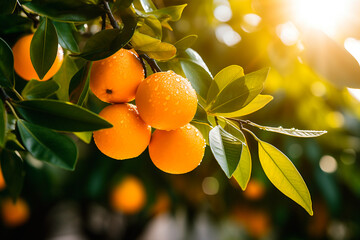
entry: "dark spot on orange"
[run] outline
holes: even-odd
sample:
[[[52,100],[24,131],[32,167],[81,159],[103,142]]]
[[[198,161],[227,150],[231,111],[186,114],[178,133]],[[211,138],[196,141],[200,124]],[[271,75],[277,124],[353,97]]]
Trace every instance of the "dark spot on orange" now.
[[[106,93],[108,94],[112,94],[112,90],[110,89],[106,89]]]

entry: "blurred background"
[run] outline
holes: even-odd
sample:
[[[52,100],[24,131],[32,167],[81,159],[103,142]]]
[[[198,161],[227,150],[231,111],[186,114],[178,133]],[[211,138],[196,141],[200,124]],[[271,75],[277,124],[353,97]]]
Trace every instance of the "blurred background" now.
[[[360,141],[360,66],[360,3],[356,0],[265,0],[159,0],[154,1],[158,8],[187,3],[181,20],[173,24],[174,31],[167,34],[168,41],[174,42],[189,34],[198,34],[198,39],[193,47],[202,57],[213,75],[226,66],[235,64],[242,66],[247,73],[266,67],[272,67],[263,92],[274,96],[274,100],[261,110],[243,118],[261,125],[301,129],[328,130],[327,134],[317,139],[301,139],[253,129],[260,138],[271,143],[287,155],[297,167],[309,188],[313,203],[314,216],[309,216],[302,208],[279,192],[267,179],[262,170],[257,155],[253,154],[253,171],[247,190],[243,192],[234,180],[228,180],[207,148],[203,161],[197,169],[185,175],[169,175],[158,170],[151,162],[146,151],[137,159],[117,161],[102,155],[92,141],[88,146],[74,137],[80,149],[80,159],[74,172],[69,172],[53,167],[27,156],[25,183],[21,196],[24,201],[18,219],[0,222],[0,239],[22,239],[26,238],[64,240],[105,239],[181,240],[284,239],[360,239],[360,165],[359,161]],[[0,182],[0,198],[6,199],[8,194]],[[250,149],[256,154],[256,143],[249,141]]]

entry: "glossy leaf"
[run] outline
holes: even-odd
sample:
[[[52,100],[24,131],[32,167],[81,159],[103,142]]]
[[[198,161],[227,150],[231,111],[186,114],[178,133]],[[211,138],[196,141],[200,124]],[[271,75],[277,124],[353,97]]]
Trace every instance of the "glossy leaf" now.
[[[211,150],[215,158],[226,175],[229,179],[232,176],[237,167],[239,163],[242,151],[242,147],[243,143],[238,139],[229,133],[224,130],[221,126],[217,126],[210,130],[209,137],[209,141]]]
[[[0,100],[0,147],[4,147],[5,142],[5,138],[7,129],[7,123],[8,119],[7,118],[7,113],[4,104],[2,100]]]
[[[302,37],[302,41],[304,45],[304,51],[302,52],[302,56],[306,62],[308,64],[320,75],[324,77],[329,81],[334,84],[341,87],[360,88],[360,67],[357,61],[344,47],[338,44],[324,33],[322,31],[313,29],[307,29],[303,31]]]
[[[36,159],[50,163],[58,167],[63,168],[67,170],[74,170],[77,161],[78,155],[77,148],[74,142],[68,137],[64,135],[55,132],[49,129],[33,124],[27,122],[23,120],[18,120],[17,125],[22,141],[25,147]]]
[[[137,24],[135,19],[131,16],[127,15],[122,18],[124,25],[123,29],[109,29],[103,30],[97,33],[90,38],[86,43],[82,53],[79,56],[85,59],[92,61],[100,60],[109,57],[123,47],[129,42],[133,35]]]
[[[6,137],[6,141],[5,148],[9,150],[18,151],[24,151],[25,149],[22,145],[17,138],[17,137],[14,133],[10,132],[7,132]],[[16,122],[15,123],[16,125]],[[15,129],[15,126],[14,127]]]
[[[27,100],[19,102],[13,104],[17,110],[24,118],[26,120],[34,124],[40,125],[52,129],[62,131],[80,132],[83,131],[92,131],[104,128],[112,127],[112,125],[98,115],[84,108],[72,103],[55,100],[45,99],[39,100]]]
[[[38,1],[27,2],[23,4],[28,8],[36,13],[53,19],[58,21],[73,22],[85,22],[96,18],[104,14],[104,10],[99,6],[94,4],[90,4],[84,1],[76,0],[78,1],[70,0],[50,0],[52,1],[46,0],[47,1],[41,0],[36,0]]]
[[[212,81],[208,91],[206,100],[207,104],[211,104],[213,100],[215,100],[217,95],[229,84],[234,81],[244,76],[244,72],[242,67],[236,65],[232,65],[223,69],[217,74],[215,75],[214,80],[215,81]]]
[[[139,0],[145,12],[149,12],[157,10],[157,8],[156,7],[152,1],[153,0]]]
[[[327,131],[323,130],[317,131],[319,130],[300,130],[293,128],[290,129],[281,127],[274,127],[262,126],[252,122],[248,121],[247,122],[248,124],[259,128],[266,131],[274,132],[278,133],[295,137],[310,138],[314,137],[318,137],[322,135],[327,133]]]
[[[149,16],[145,18],[139,18],[138,23],[137,31],[141,33],[160,40],[162,39],[162,27],[160,22],[156,17],[152,16]]]
[[[19,33],[30,32],[32,27],[32,22],[29,18],[23,17],[19,15],[12,14],[10,15],[0,15],[0,36],[8,34]]]
[[[12,51],[8,44],[1,38],[0,39],[0,84],[1,86],[9,88],[13,88],[14,84],[14,60]]]
[[[224,88],[215,99],[214,103],[209,105],[208,108],[209,112],[214,113],[227,113],[236,111],[244,107],[252,101],[263,89],[263,85],[267,77],[269,69],[265,68],[251,73],[233,81]]]
[[[311,215],[313,215],[312,204],[310,194],[305,183],[303,179],[291,161],[280,151],[276,148],[270,144],[258,139],[258,145],[259,157],[261,165],[266,175],[275,187],[277,188],[284,194],[293,200],[301,206]]]
[[[53,80],[44,81],[32,80],[26,84],[26,85],[22,91],[21,95],[26,99],[47,98],[55,93],[59,88],[60,87],[58,83]]]
[[[178,50],[185,50],[189,48],[195,43],[198,38],[198,36],[196,35],[189,35],[185,37],[176,42],[174,45]]]
[[[116,10],[120,9],[124,9],[129,7],[134,0],[118,0],[113,3],[113,8],[112,6],[113,13],[117,11]]]
[[[137,50],[139,50],[145,53],[150,57],[157,60],[162,61],[168,60],[169,59],[175,56],[176,52],[176,49],[172,44],[160,41],[160,40],[141,33],[137,31],[136,31],[131,40],[132,46]]]
[[[205,105],[206,107],[206,102],[205,100],[207,95],[208,89],[212,81],[212,78],[206,70],[199,65],[191,61],[185,59],[180,61],[183,70],[187,78],[190,82],[193,88],[194,88],[198,95],[198,100],[200,105],[204,107]]]
[[[0,15],[10,14],[13,13],[14,10],[16,6],[17,2],[16,0],[2,0],[4,1],[0,1]]]
[[[55,27],[52,23],[48,18],[44,18],[41,22],[34,35],[31,42],[30,53],[31,61],[40,79],[42,79],[51,67],[53,64],[57,54],[58,48],[58,39]]]
[[[21,191],[23,186],[24,178],[25,173],[23,167],[23,161],[19,153],[15,151],[11,151],[4,149],[1,152],[1,168],[5,181],[7,188],[9,191],[13,199],[16,199],[19,195]]]
[[[199,54],[194,50],[190,48],[188,48],[184,51],[180,51],[177,53],[177,57],[181,62],[181,60],[185,60],[190,61],[197,64],[207,71],[207,72],[211,77],[212,79],[212,75],[206,64]]]
[[[259,94],[247,105],[239,110],[238,110],[234,112],[227,113],[223,113],[217,114],[220,116],[232,118],[233,117],[239,117],[243,116],[248,115],[261,109],[269,103],[273,98],[271,95],[263,95]]]
[[[72,52],[77,53],[79,52],[79,48],[76,40],[74,35],[74,31],[75,27],[73,23],[60,22],[54,21],[53,23],[57,31],[59,44],[65,49],[69,50]]]

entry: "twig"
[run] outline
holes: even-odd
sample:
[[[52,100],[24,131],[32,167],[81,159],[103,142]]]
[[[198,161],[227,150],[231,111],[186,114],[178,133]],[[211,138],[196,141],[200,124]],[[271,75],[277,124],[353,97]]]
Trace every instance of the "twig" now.
[[[39,25],[39,20],[37,18],[38,15],[30,13],[27,12],[23,7],[19,0],[17,0],[17,4],[21,11],[29,18],[33,21],[34,28],[37,28],[38,23]]]
[[[102,25],[101,30],[104,30],[106,27],[106,14],[104,14],[101,16],[102,20]]]
[[[113,28],[117,29],[121,29],[120,28],[117,22],[112,13],[109,5],[107,1],[106,0],[102,0],[102,2],[104,6],[104,11],[105,9],[106,14],[108,17]]]
[[[140,58],[141,58],[147,61],[147,62],[150,66],[154,73],[155,72],[162,72],[161,68],[160,68],[156,62],[157,61],[151,58],[146,54],[140,54]]]
[[[1,98],[4,102],[12,98],[10,98],[10,97],[1,86],[0,89],[0,94]]]

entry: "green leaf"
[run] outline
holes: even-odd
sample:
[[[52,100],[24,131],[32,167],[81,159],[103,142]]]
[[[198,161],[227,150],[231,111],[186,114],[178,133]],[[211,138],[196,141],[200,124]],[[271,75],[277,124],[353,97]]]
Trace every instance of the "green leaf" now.
[[[136,19],[129,15],[127,15],[122,17],[124,25],[123,29],[109,29],[103,30],[97,33],[90,38],[86,43],[82,53],[78,56],[88,60],[93,61],[100,60],[108,57],[112,55],[127,44],[133,36],[137,24]]]
[[[7,113],[4,104],[2,100],[0,100],[0,147],[2,147],[3,148],[5,143],[5,139],[7,127],[7,123],[8,119],[7,118]]]
[[[239,110],[235,111],[236,112],[225,113],[221,113],[217,114],[217,115],[230,118],[235,117],[239,117],[244,116],[250,114],[259,110],[268,104],[273,98],[271,95],[263,95],[259,94],[247,105]]]
[[[88,62],[85,66],[78,71],[71,80],[69,90],[70,100],[73,102],[77,102],[78,105],[81,106],[84,104],[85,100],[87,97],[89,90],[90,74],[92,63],[93,62]]]
[[[58,39],[55,27],[52,23],[48,18],[44,18],[41,22],[34,35],[31,42],[30,53],[31,61],[40,79],[42,79],[51,67],[56,57],[58,49]]]
[[[245,190],[250,179],[252,167],[251,156],[249,148],[246,139],[244,135],[237,125],[232,122],[233,121],[226,120],[226,124],[224,128],[225,130],[237,138],[244,143],[243,146],[239,163],[236,169],[233,174],[233,176],[238,183],[242,190]]]
[[[291,161],[280,151],[276,148],[270,144],[263,141],[257,139],[258,143],[259,158],[262,167],[266,175],[275,187],[277,188],[284,194],[293,200],[301,206],[311,215],[313,215],[312,204],[310,194],[305,183],[303,179]]]
[[[302,56],[305,61],[312,69],[332,83],[341,87],[360,88],[360,69],[359,64],[355,58],[342,46],[337,43],[320,30],[311,29],[307,29],[302,32],[302,42],[304,45],[304,51],[302,52]]]
[[[3,0],[5,1],[0,1],[0,15],[11,14],[15,9],[17,2],[16,0]]]
[[[209,145],[209,132],[210,132],[212,128],[208,123],[201,122],[195,121],[197,120],[193,120],[192,119],[191,124],[194,126],[200,131],[205,140],[207,145]]]
[[[182,4],[184,5],[171,6],[160,9],[159,9],[145,13],[148,15],[152,15],[159,19],[162,24],[162,26],[170,30],[172,30],[171,26],[169,25],[169,21],[178,21],[181,17],[183,11],[187,4]]]
[[[44,81],[32,80],[26,84],[26,85],[22,91],[21,95],[26,99],[47,98],[55,93],[59,88],[60,87],[58,83],[53,80]]]
[[[8,44],[1,38],[0,39],[0,57],[1,55],[0,62],[0,85],[4,87],[11,88],[15,87],[14,86],[14,60],[12,51]]]
[[[194,115],[193,120],[198,121],[196,122],[201,122],[208,123],[208,117],[206,112],[202,106],[198,103],[197,106],[197,110],[195,116]]]
[[[114,2],[112,8],[114,14],[118,9],[124,9],[129,7],[134,0],[118,0]]]
[[[267,77],[269,71],[268,67],[251,73],[233,81],[226,86],[219,94],[216,98],[213,104],[208,105],[209,112],[214,113],[227,113],[236,111],[244,107],[252,101],[263,89],[263,85]]]
[[[17,151],[11,151],[4,149],[3,149],[1,153],[1,168],[5,181],[7,188],[9,191],[13,199],[16,199],[19,195],[21,191],[23,186],[24,176],[25,174],[23,166],[23,161],[20,155]]]
[[[77,53],[79,52],[79,48],[76,40],[74,34],[75,25],[72,23],[60,22],[54,21],[53,23],[57,31],[59,44],[65,49],[69,50],[72,52]]]
[[[22,141],[25,147],[33,156],[39,160],[47,162],[59,167],[63,168],[67,170],[74,170],[77,161],[78,155],[78,151],[76,146],[74,142],[68,137],[37,125],[29,123],[21,119],[17,121],[17,127],[19,131]]]
[[[7,132],[6,139],[6,141],[5,148],[9,150],[18,151],[24,151],[25,149],[22,145],[17,138],[17,137],[14,133],[10,132]],[[15,124],[16,126],[16,121]],[[15,129],[15,126],[14,127]]]
[[[212,81],[213,81],[211,75],[201,66],[197,64],[192,61],[187,60],[183,59],[185,60],[180,60],[181,65],[184,72],[187,78],[190,82],[192,86],[195,90],[197,92],[199,104],[203,107],[207,105],[205,100],[207,95],[208,89]]]
[[[78,132],[87,131],[94,131],[99,129],[112,127],[112,125],[98,115],[84,108],[72,103],[55,100],[45,99],[39,100],[27,100],[19,102],[13,104],[17,111],[23,116],[25,120],[38,125],[52,129],[62,131]]]
[[[92,136],[92,132],[74,132],[75,135],[84,142],[88,144],[91,142]]]
[[[215,75],[214,80],[215,81],[212,81],[208,91],[206,101],[208,105],[212,103],[223,89],[229,84],[234,81],[244,76],[244,72],[242,67],[236,65],[232,65],[223,69],[217,74]]]
[[[240,140],[224,130],[221,126],[215,126],[209,133],[209,142],[211,150],[215,158],[226,175],[229,179],[232,176],[238,165],[241,157],[243,143]]]
[[[94,19],[104,14],[104,10],[100,6],[88,3],[84,1],[75,0],[35,0],[37,1],[28,2],[23,4],[28,8],[36,13],[53,19],[58,21],[73,22],[86,22],[90,20]]]
[[[189,48],[195,43],[198,38],[198,36],[196,35],[189,35],[177,41],[174,45],[178,50],[183,50],[183,51]]]
[[[157,60],[162,61],[168,60],[175,56],[176,54],[176,49],[173,45],[169,43],[163,42],[160,40],[141,33],[137,31],[136,31],[131,40],[131,43],[133,47],[137,50],[144,52],[150,57]]]

